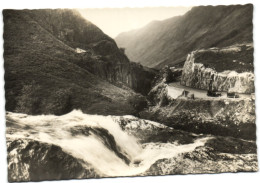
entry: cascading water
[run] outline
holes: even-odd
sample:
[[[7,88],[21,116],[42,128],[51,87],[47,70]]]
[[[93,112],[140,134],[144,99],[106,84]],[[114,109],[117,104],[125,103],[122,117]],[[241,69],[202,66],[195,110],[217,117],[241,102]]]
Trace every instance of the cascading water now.
[[[174,157],[181,153],[193,151],[196,147],[201,146],[209,139],[209,137],[197,139],[193,143],[182,145],[171,143],[156,143],[152,142],[141,144],[139,143],[139,139],[123,130],[122,129],[117,121],[120,117],[93,115],[84,114],[80,111],[75,110],[70,113],[62,116],[46,115],[33,116],[17,113],[7,113],[7,133],[6,137],[10,139],[29,139],[56,145],[62,148],[66,152],[75,158],[80,160],[84,167],[84,163],[92,165],[94,169],[102,175],[107,176],[129,176],[141,174],[151,167],[152,164],[161,159]],[[148,121],[150,126],[159,126],[161,125]],[[137,130],[140,127],[136,126]]]

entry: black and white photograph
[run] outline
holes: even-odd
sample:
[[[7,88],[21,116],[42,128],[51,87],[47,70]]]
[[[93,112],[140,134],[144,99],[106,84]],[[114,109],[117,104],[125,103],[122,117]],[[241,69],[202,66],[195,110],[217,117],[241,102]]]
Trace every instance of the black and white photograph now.
[[[173,175],[173,180],[176,175],[235,173],[243,172],[258,173],[257,143],[255,71],[254,46],[254,3],[245,4],[180,6],[135,7],[109,8],[92,8],[81,6],[77,8],[49,8],[30,9],[2,8],[3,34],[3,67],[5,106],[5,121],[1,121],[5,127],[5,147],[0,146],[6,151],[7,182],[28,182],[58,180],[111,178],[126,177],[160,176]]]

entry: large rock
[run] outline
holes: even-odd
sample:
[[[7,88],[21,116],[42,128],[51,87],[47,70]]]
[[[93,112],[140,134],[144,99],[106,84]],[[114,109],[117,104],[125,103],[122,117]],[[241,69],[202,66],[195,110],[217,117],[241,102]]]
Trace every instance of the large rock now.
[[[53,180],[70,179],[89,178],[93,178],[101,176],[89,165],[83,164],[77,159],[65,152],[58,146],[29,139],[14,139],[10,138],[12,139],[7,139],[8,163],[8,180],[13,182],[14,181],[30,181]]]
[[[191,173],[211,173],[249,171],[257,171],[257,150],[255,141],[243,140],[239,138],[225,137],[191,133],[174,129],[168,126],[152,121],[146,120],[129,115],[125,116],[105,116],[84,114],[80,111],[74,111],[70,113],[62,116],[46,115],[35,116],[16,113],[7,113],[6,135],[7,139],[8,163],[8,173],[9,181],[27,181],[54,180],[62,180],[66,179],[125,176],[140,176]]]
[[[240,55],[247,56],[244,52],[249,52],[248,55],[253,55],[252,46],[246,45],[247,48],[243,50],[243,46],[235,46],[221,49],[215,48],[207,50],[199,50],[191,52],[187,57],[186,61],[184,65],[182,74],[181,83],[183,85],[195,88],[203,89],[208,90],[211,84],[213,90],[222,91],[227,91],[231,90],[235,92],[242,93],[254,93],[254,75],[252,72],[251,66],[253,65],[251,59],[247,62],[243,60],[242,61],[238,60]],[[210,57],[216,60],[209,60],[209,64],[205,61],[210,59],[206,57]],[[241,66],[243,68],[249,68],[247,69],[241,70]],[[218,69],[221,72],[217,72]]]
[[[149,175],[160,175],[181,174],[189,174],[208,173],[212,173],[235,172],[253,172],[258,171],[257,155],[253,154],[239,154],[219,153],[215,153],[212,148],[204,147],[200,147],[189,153],[183,153],[176,157],[168,159],[159,160],[155,163],[146,171],[144,175],[148,174]]]

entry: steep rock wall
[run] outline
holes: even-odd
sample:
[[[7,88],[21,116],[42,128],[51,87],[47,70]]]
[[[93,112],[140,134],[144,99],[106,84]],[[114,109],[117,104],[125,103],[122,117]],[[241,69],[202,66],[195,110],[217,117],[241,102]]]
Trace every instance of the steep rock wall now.
[[[112,83],[118,85],[125,85],[129,87],[135,91],[144,95],[145,95],[150,91],[153,78],[154,78],[156,71],[152,69],[146,68],[139,64],[134,62],[130,62],[126,56],[119,50],[114,42],[109,41],[105,40],[107,41],[102,41],[93,47],[94,52],[97,56],[96,58],[90,57],[87,55],[83,56],[82,60],[76,63],[81,67],[84,68],[95,75],[99,76],[99,77]]]
[[[215,69],[205,67],[206,64],[199,63],[198,64],[196,60],[198,55],[206,50],[200,50],[198,51],[194,51],[189,54],[184,65],[183,70],[181,81],[181,84],[187,86],[202,89],[208,90],[211,83],[213,90],[220,91],[227,91],[231,90],[240,93],[254,93],[254,74],[251,72],[243,72],[239,73],[234,70],[228,70],[228,66],[226,66],[227,70],[218,73]],[[210,51],[214,54],[222,51],[218,49]],[[228,63],[231,65],[237,64],[235,60],[229,60],[233,63]],[[239,62],[243,64],[237,67],[243,67],[244,63]],[[236,52],[237,51],[232,49],[228,51],[232,51]],[[219,60],[214,61],[219,62]],[[218,63],[219,65],[223,63]]]
[[[162,77],[162,80],[157,82],[149,93],[148,97],[151,103],[150,107],[140,113],[140,118],[153,120],[174,128],[186,131],[224,136],[229,136],[246,139],[256,139],[256,130],[255,101],[250,98],[245,99],[241,98],[236,99],[224,98],[206,98],[208,99],[201,98],[189,99],[185,97],[181,97],[174,99],[168,95],[168,85]]]

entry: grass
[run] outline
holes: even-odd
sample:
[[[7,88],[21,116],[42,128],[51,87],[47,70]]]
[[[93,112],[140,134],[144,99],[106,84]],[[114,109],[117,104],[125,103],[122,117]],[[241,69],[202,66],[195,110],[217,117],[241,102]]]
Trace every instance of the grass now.
[[[110,45],[97,44],[101,48],[94,48],[96,53],[100,49],[106,50],[107,47],[115,45],[112,39],[105,35],[94,25],[78,17],[78,15],[68,10],[3,10],[4,24],[4,54],[5,82],[6,110],[31,114],[53,114],[60,115],[68,112],[73,109],[80,109],[84,112],[94,114],[114,115],[133,114],[137,112],[134,106],[127,101],[128,99],[140,96],[127,87],[118,87],[108,82],[107,75],[98,76],[98,70],[92,70],[98,61],[75,52],[71,43],[88,46],[105,39],[105,43],[111,41]],[[130,65],[126,57],[122,55],[118,48],[114,47],[112,52],[108,61],[112,68],[121,62]],[[83,33],[77,36],[63,36],[66,31],[70,30],[77,35],[80,28],[82,28]],[[112,83],[117,81],[111,81]]]
[[[206,67],[214,69],[218,72],[221,72],[227,70],[232,70],[236,71],[240,73],[245,72],[253,72],[254,70],[253,61],[253,54],[254,50],[252,46],[242,45],[237,45],[239,46],[235,46],[227,48],[221,49],[207,50],[200,51],[196,53],[195,60],[196,63],[202,63]],[[237,49],[240,51],[233,51],[232,48]]]

